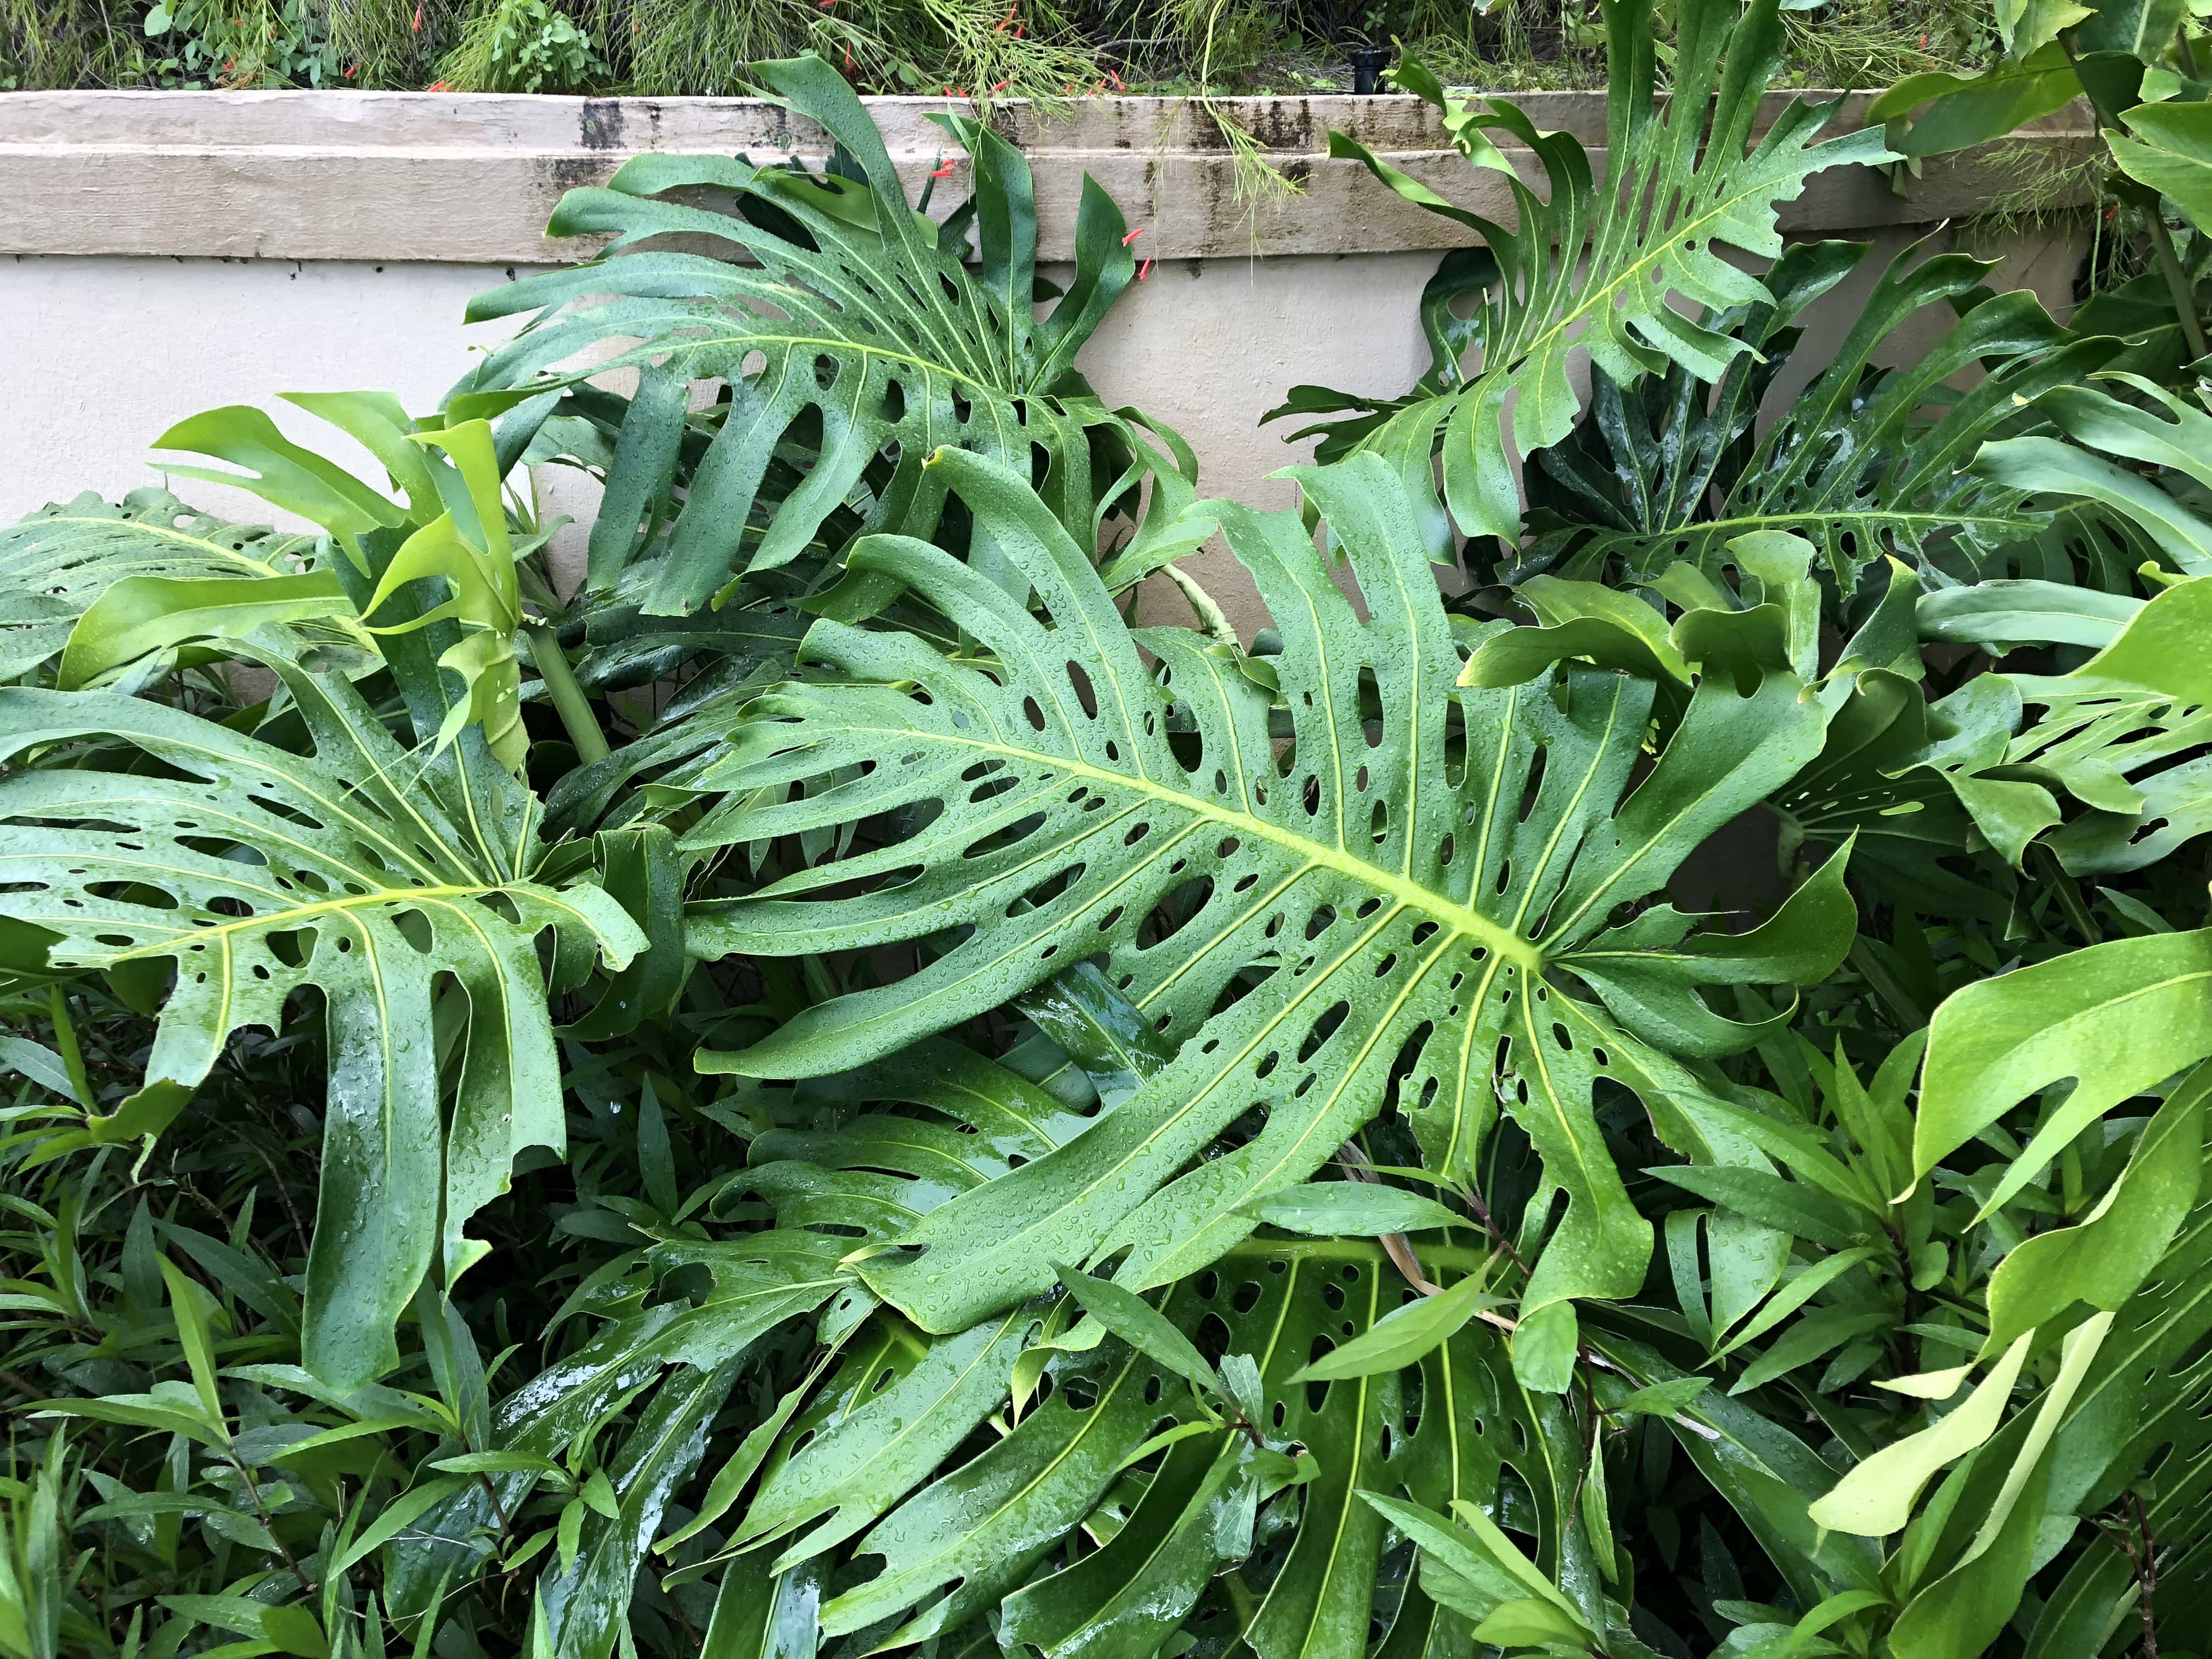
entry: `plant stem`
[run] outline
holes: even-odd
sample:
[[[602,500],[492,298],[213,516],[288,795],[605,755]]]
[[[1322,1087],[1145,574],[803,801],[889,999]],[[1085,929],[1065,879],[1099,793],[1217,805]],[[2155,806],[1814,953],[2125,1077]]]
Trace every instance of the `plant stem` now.
[[[1470,1180],[1463,1188],[1463,1194],[1477,1215],[1497,1249],[1501,1249],[1510,1258],[1525,1279],[1530,1275],[1530,1269],[1517,1250],[1499,1228],[1481,1194]]]
[[[2139,1599],[2143,1635],[2143,1659],[2158,1659],[2159,1650],[2154,1601],[2156,1581],[2155,1548],[2146,1506],[2139,1494],[2131,1494],[2141,1542],[2141,1550],[2134,1563],[2139,1583]]]
[[[2155,196],[2144,211],[2155,258],[2165,277],[2186,341],[2190,343],[2193,358],[2202,358],[2212,351],[2195,308],[2192,290],[2163,221],[2162,206]],[[2116,113],[2106,109],[2082,82],[2082,89],[2090,98],[2100,130],[2125,130]],[[2057,38],[2062,49],[2079,78],[2081,61],[2068,32],[2062,32]]]
[[[2194,358],[2212,355],[2212,349],[2195,308],[2191,289],[2158,205],[2144,210],[2154,252]]]
[[[50,1006],[57,1046],[79,1104],[89,1114],[96,1109],[82,1050],[69,1011],[64,987],[58,980],[50,987]]]
[[[305,1594],[313,1596],[317,1588],[301,1567],[291,1551],[276,1534],[273,1517],[267,1507],[252,1476],[228,1443],[227,1435],[222,1449],[226,1459],[238,1475],[265,1530],[269,1532],[287,1566],[300,1583]]]
[[[611,750],[586,698],[575,679],[552,629],[544,627],[526,625],[523,630],[532,647],[532,653],[552,702],[574,747],[580,762],[586,765],[606,757]]]
[[[2185,22],[2177,27],[2177,48],[2185,72],[2193,79],[2198,76],[2198,69]]]

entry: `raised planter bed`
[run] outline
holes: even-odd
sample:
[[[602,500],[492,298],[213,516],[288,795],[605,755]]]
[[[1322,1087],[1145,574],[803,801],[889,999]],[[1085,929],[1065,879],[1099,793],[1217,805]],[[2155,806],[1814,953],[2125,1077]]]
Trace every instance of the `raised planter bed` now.
[[[1,252],[479,263],[562,261],[584,250],[541,235],[551,207],[566,188],[603,181],[627,156],[647,151],[821,155],[821,135],[776,106],[750,100],[573,98],[439,93],[60,93],[18,94],[0,100]],[[1251,210],[1236,200],[1234,164],[1215,123],[1186,100],[1091,99],[1043,123],[1022,106],[1001,106],[1001,118],[1033,161],[1045,255],[1066,254],[1076,192],[1086,171],[1113,193],[1157,258],[1368,252],[1449,246],[1450,226],[1395,199],[1354,163],[1326,159],[1328,131],[1348,131],[1455,202],[1510,220],[1512,199],[1503,179],[1472,170],[1449,149],[1431,107],[1408,95],[1218,100],[1217,108],[1250,131],[1303,192],[1283,205]],[[1971,216],[2021,165],[2017,142],[1997,152],[1938,159],[1904,196],[1866,170],[1823,174],[1782,212],[1785,230],[1825,235]],[[945,135],[926,118],[949,106],[944,99],[867,99],[914,187],[939,164]],[[1606,137],[1603,94],[1536,93],[1518,99],[1540,128],[1571,131],[1596,150]],[[2040,123],[2033,142],[2072,152],[2094,143],[2087,118],[2068,112]],[[1844,131],[1865,100],[1855,97],[1831,125]]]

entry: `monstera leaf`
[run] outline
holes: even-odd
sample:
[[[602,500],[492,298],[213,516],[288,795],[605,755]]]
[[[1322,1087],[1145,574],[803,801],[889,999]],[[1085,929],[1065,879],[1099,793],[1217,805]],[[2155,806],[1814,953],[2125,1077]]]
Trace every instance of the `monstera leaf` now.
[[[1567,375],[1570,352],[1580,347],[1620,386],[1678,362],[1705,382],[1718,379],[1745,343],[1692,321],[1668,304],[1676,295],[1717,312],[1770,299],[1765,288],[1726,258],[1723,249],[1771,258],[1783,252],[1775,204],[1797,197],[1808,176],[1829,167],[1891,160],[1877,129],[1812,143],[1829,111],[1796,102],[1753,144],[1760,99],[1778,72],[1780,40],[1776,0],[1753,0],[1742,12],[1725,0],[1685,0],[1678,6],[1668,97],[1658,100],[1652,9],[1635,0],[1605,0],[1609,76],[1606,180],[1595,183],[1589,156],[1570,134],[1542,132],[1510,100],[1449,98],[1425,70],[1401,70],[1398,83],[1437,105],[1452,142],[1473,165],[1510,179],[1519,216],[1513,231],[1454,206],[1354,140],[1332,133],[1331,155],[1359,160],[1401,197],[1473,230],[1492,257],[1484,299],[1472,332],[1482,349],[1482,370],[1457,388],[1413,404],[1364,438],[1410,475],[1425,471],[1441,434],[1444,500],[1463,532],[1516,539],[1521,507],[1507,440],[1527,455],[1565,438],[1581,407]],[[1535,155],[1550,186],[1547,198],[1522,182],[1489,133],[1506,133]]]
[[[826,128],[850,163],[825,175],[724,158],[642,155],[624,165],[607,188],[573,191],[556,211],[550,234],[615,234],[610,258],[497,288],[472,304],[472,321],[544,308],[523,333],[456,391],[457,410],[481,394],[501,404],[524,392],[578,387],[577,410],[611,435],[605,498],[589,544],[589,583],[607,588],[634,558],[652,561],[647,614],[690,613],[742,572],[781,567],[826,536],[833,551],[856,531],[930,532],[943,493],[922,464],[939,444],[957,444],[1029,470],[1069,531],[1088,540],[1097,501],[1090,453],[1093,428],[1118,425],[1073,371],[1073,355],[1135,273],[1120,210],[1087,181],[1076,224],[1076,280],[1047,319],[1036,315],[1036,212],[1028,165],[987,126],[947,116],[946,130],[969,153],[976,194],[945,234],[909,204],[877,131],[842,76],[811,53],[757,70],[771,94]],[[675,232],[708,238],[757,265],[630,246]],[[639,391],[625,406],[580,384],[616,365],[639,370]],[[687,205],[669,194],[702,185],[737,196],[734,214]],[[728,401],[692,414],[690,388],[702,380],[727,383]],[[975,225],[981,263],[963,264],[965,228]],[[567,366],[580,352],[594,356],[587,371]],[[595,347],[635,341],[611,358]]]
[[[449,804],[425,757],[394,744],[351,685],[267,650],[258,659],[282,679],[313,747],[304,754],[150,702],[113,695],[4,690],[6,758],[37,760],[0,778],[0,826],[8,872],[0,913],[44,932],[53,963],[167,981],[143,1087],[83,1133],[109,1142],[156,1133],[179,1111],[239,1030],[276,1026],[286,998],[312,988],[326,1006],[330,1074],[319,1212],[308,1268],[306,1355],[314,1370],[344,1387],[366,1382],[392,1359],[393,1322],[434,1260],[447,1280],[489,1248],[464,1234],[469,1217],[506,1188],[511,1159],[522,1147],[563,1144],[561,1084],[538,941],[549,939],[554,984],[580,985],[597,960],[618,969],[646,943],[622,904],[591,882],[545,880],[536,802],[474,745],[471,787]],[[454,1067],[453,1113],[441,1120],[442,1068]]]
[[[2165,589],[2128,621],[2105,647],[2065,676],[1992,675],[1990,702],[2002,710],[2008,729],[1986,761],[1984,776],[2021,780],[2010,787],[2043,789],[2046,823],[2057,825],[2062,813],[2051,795],[2069,797],[2086,808],[2047,836],[2048,845],[2071,873],[2105,875],[2151,866],[2212,828],[2212,681],[2205,672],[2201,643],[2212,623],[2212,583],[2199,578]]]
[[[1036,1400],[1002,1442],[952,1465],[887,1512],[851,1547],[879,1565],[823,1602],[821,1628],[833,1637],[892,1619],[900,1641],[956,1632],[995,1609],[1008,1636],[1049,1655],[1134,1650],[1228,1610],[1217,1575],[1239,1564],[1269,1577],[1245,1639],[1270,1658],[1335,1646],[1382,1611],[1395,1638],[1420,1649],[1455,1627],[1454,1615],[1409,1589],[1393,1613],[1376,1606],[1387,1531],[1358,1494],[1363,1486],[1410,1490],[1422,1504],[1510,1504],[1510,1524],[1537,1539],[1547,1565],[1583,1588],[1595,1579],[1572,1498],[1573,1474],[1543,1449],[1567,1430],[1562,1402],[1516,1384],[1498,1331],[1481,1322],[1463,1325],[1411,1360],[1308,1386],[1303,1378],[1313,1355],[1346,1350],[1393,1314],[1420,1311],[1421,1303],[1380,1249],[1351,1241],[1250,1240],[1205,1274],[1154,1298],[1168,1327],[1221,1343],[1225,1372],[1249,1364],[1258,1398],[1274,1402],[1253,1436],[1209,1420],[1197,1397],[1158,1358],[1112,1336],[1050,1353]],[[1102,1507],[1124,1522],[1118,1542],[1053,1571],[1054,1548],[1094,1519]],[[1267,1510],[1255,1538],[1253,1512],[1283,1480],[1290,1446],[1304,1449],[1311,1478]],[[1121,1477],[1165,1431],[1174,1440],[1142,1488]]]
[[[47,507],[0,532],[0,679],[15,679],[59,654],[84,612],[121,582],[191,584],[203,602],[225,598],[233,590],[211,584],[301,583],[314,563],[317,538],[230,523],[194,510],[164,490],[145,488],[112,504],[88,492],[67,503]],[[335,618],[324,626],[297,619],[289,626],[298,644],[364,644],[358,630]],[[257,591],[240,585],[240,595]]]
[[[1524,1314],[1571,1297],[1632,1294],[1650,1245],[1597,1131],[1591,1092],[1602,1078],[1641,1092],[1671,1138],[1702,1149],[1693,1087],[1663,1051],[1717,1054],[1756,1039],[1700,1002],[1693,987],[1818,978],[1848,939],[1850,908],[1832,872],[1752,935],[1692,937],[1691,918],[1663,906],[1624,921],[1702,839],[1812,757],[1826,717],[1787,666],[1700,680],[1651,770],[1632,787],[1653,708],[1652,682],[1571,666],[1558,686],[1455,690],[1462,657],[1431,577],[1417,499],[1376,457],[1295,473],[1352,561],[1370,621],[1336,590],[1299,518],[1205,503],[1261,589],[1285,644],[1270,659],[1290,746],[1269,738],[1270,696],[1234,650],[1188,630],[1128,631],[1080,550],[1019,478],[949,450],[933,462],[1042,601],[1042,619],[950,555],[909,538],[872,538],[854,550],[854,568],[897,580],[965,622],[987,656],[950,661],[914,639],[818,623],[802,654],[830,674],[760,698],[722,759],[692,780],[731,799],[689,833],[696,849],[888,822],[908,833],[859,842],[744,897],[692,907],[692,949],[772,955],[935,939],[944,952],[908,978],[811,1008],[730,1062],[757,1077],[818,1076],[860,1065],[1000,1004],[1074,961],[1095,957],[1176,1057],[1076,1139],[944,1205],[859,1267],[868,1285],[929,1331],[956,1332],[1053,1284],[1055,1264],[1125,1255],[1119,1281],[1138,1290],[1196,1271],[1253,1231],[1243,1204],[1313,1172],[1389,1097],[1401,1102],[1437,1176],[1466,1183],[1503,1101],[1569,1203],[1524,1293]],[[1267,1121],[1235,1150],[1183,1172],[1229,1126],[1264,1104]]]
[[[1670,371],[1660,422],[1638,426],[1607,386],[1573,444],[1535,458],[1560,486],[1546,493],[1555,515],[1583,522],[1540,533],[1520,568],[1583,576],[1613,569],[1637,581],[1679,560],[1702,561],[1743,534],[1781,531],[1813,541],[1833,588],[1848,599],[1864,569],[1887,556],[1939,568],[1960,580],[2011,569],[2017,544],[2046,535],[2051,520],[2037,491],[1966,466],[1985,441],[2022,424],[2020,404],[2089,374],[2120,349],[2117,340],[2072,338],[2025,290],[1993,295],[1983,283],[1993,264],[1912,246],[1886,269],[1833,361],[1756,442],[1749,440],[1759,383],[1770,383],[1776,366],[1729,365],[1713,412],[1706,414],[1686,373]],[[1908,368],[1875,368],[1871,357],[1887,338],[1925,307],[1945,302],[1966,313]],[[1814,245],[1778,264],[1769,284],[1793,297],[1808,287],[1800,270],[1827,272],[1819,251],[1844,245]],[[1986,371],[1968,393],[1948,393],[1947,379],[1976,365]],[[1765,311],[1747,318],[1762,337],[1746,337],[1772,362]]]
[[[1740,338],[1753,349],[1735,357],[1712,389],[1680,364],[1623,388],[1600,370],[1593,374],[1591,407],[1566,439],[1531,456],[1526,478],[1528,538],[1502,575],[1511,585],[1553,568],[1594,534],[1635,531],[1695,518],[1741,476],[1753,443],[1756,413],[1794,356],[1802,333],[1796,319],[1807,307],[1850,275],[1865,257],[1865,244],[1830,241],[1796,244],[1784,252],[1762,278],[1772,298],[1703,316],[1704,325]]]
[[[718,1622],[800,1596],[824,1638],[872,1630],[878,1642],[959,1641],[988,1616],[1044,1653],[1135,1650],[1231,1615],[1222,1574],[1238,1567],[1256,1584],[1248,1638],[1261,1653],[1286,1656],[1339,1643],[1379,1615],[1415,1651],[1452,1638],[1457,1622],[1414,1589],[1389,1600],[1386,1529],[1358,1492],[1380,1486],[1434,1506],[1463,1500],[1494,1508],[1579,1595],[1595,1595],[1594,1555],[1576,1506],[1565,1402],[1518,1383],[1497,1328],[1473,1317],[1491,1260],[1475,1223],[1449,1214],[1412,1246],[1446,1293],[1425,1299],[1376,1239],[1256,1235],[1204,1273],[1146,1297],[1137,1343],[1085,1318],[1078,1299],[1011,1309],[958,1333],[932,1335],[863,1297],[823,1310],[806,1374],[714,1476],[697,1514],[657,1547],[671,1558],[712,1527],[726,1558]],[[659,1244],[640,1253],[648,1273],[709,1263],[716,1282],[692,1314],[663,1304],[617,1320],[576,1358],[520,1392],[501,1414],[519,1447],[547,1448],[675,1355],[672,1334],[722,1309],[728,1261],[793,1259],[767,1293],[827,1295],[829,1261],[890,1243],[921,1218],[1079,1138],[1170,1057],[1133,1007],[1088,965],[1067,970],[1017,1004],[1030,1033],[999,1060],[937,1037],[854,1071],[784,1088],[750,1084],[740,1097],[751,1122],[809,1126],[765,1129],[714,1207],[756,1194],[772,1204],[778,1231],[722,1245]],[[1189,1386],[1188,1346],[1166,1364],[1162,1346],[1206,1344],[1222,1354],[1211,1398]],[[490,1512],[474,1493],[459,1495],[434,1530],[453,1537]],[[1303,1194],[1407,1194],[1333,1181]],[[731,1351],[720,1344],[690,1343],[693,1364]],[[1060,1551],[1085,1536],[1099,1548],[1067,1561]],[[1006,1431],[976,1443],[987,1420]]]
[[[2212,416],[2138,375],[2120,373],[2105,378],[2133,392],[2149,406],[2127,403],[2090,386],[2057,385],[2039,398],[2035,410],[2074,443],[2040,434],[1990,442],[1973,458],[1972,471],[2008,489],[2080,498],[2134,526],[2156,555],[2179,573],[2193,577],[2212,574],[2212,520],[2143,473],[2165,473],[2185,488],[2212,488]],[[2124,469],[2094,451],[2136,464]]]

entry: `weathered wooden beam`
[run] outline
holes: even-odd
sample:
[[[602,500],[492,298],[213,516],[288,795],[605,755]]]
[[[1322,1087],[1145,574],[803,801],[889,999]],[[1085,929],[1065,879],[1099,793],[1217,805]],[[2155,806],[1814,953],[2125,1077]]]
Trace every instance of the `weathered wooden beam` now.
[[[0,97],[0,252],[543,264],[586,255],[591,244],[541,234],[563,191],[605,180],[625,158],[647,152],[822,157],[827,141],[811,124],[759,100],[618,99],[373,92],[46,92]],[[1214,116],[1187,99],[1081,99],[1045,119],[1023,105],[1000,105],[992,116],[1027,152],[1036,174],[1042,257],[1070,257],[1075,204],[1087,172],[1148,232],[1141,251],[1160,258],[1345,253],[1449,246],[1465,238],[1452,224],[1399,200],[1355,163],[1326,158],[1328,130],[1347,131],[1456,204],[1510,223],[1514,200],[1503,177],[1471,168],[1449,148],[1432,107],[1410,96],[1218,99],[1212,108],[1246,129],[1303,191],[1279,207],[1238,202],[1236,165]],[[1885,173],[1859,168],[1823,173],[1780,213],[1784,231],[1846,234],[1970,216],[1994,193],[2015,188],[2030,146],[2057,159],[2090,152],[2097,140],[2086,114],[2065,111],[2006,144],[1935,161],[1899,195]],[[928,116],[960,106],[947,99],[867,99],[910,191],[950,155],[957,168],[941,195],[948,205],[966,195],[957,150]],[[1603,162],[1604,95],[1553,92],[1517,97],[1539,128],[1575,131]],[[1850,131],[1866,100],[1851,96],[1829,126]],[[1770,94],[1763,114],[1771,119],[1790,95]]]

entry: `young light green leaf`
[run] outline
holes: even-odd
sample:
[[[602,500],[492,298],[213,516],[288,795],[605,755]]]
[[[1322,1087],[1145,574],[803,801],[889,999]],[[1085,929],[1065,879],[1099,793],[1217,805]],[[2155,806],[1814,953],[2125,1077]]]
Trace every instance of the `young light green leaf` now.
[[[2212,1066],[2200,1063],[2177,1087],[2142,1130],[2124,1170],[2094,1208],[2076,1225],[2040,1234],[2015,1247],[1994,1270],[1986,1292],[1991,1327],[1984,1356],[2081,1302],[2106,1312],[2117,1311],[2153,1273],[2197,1198],[2203,1160],[2202,1108],[2212,1091]]]
[[[334,573],[321,571],[300,575],[188,579],[147,575],[127,577],[108,586],[76,623],[64,647],[55,680],[61,690],[80,690],[125,665],[172,647],[202,639],[242,640],[259,629],[274,625],[320,623],[351,636],[361,657],[374,665],[374,648],[353,619],[352,607]]]
[[[1575,1651],[1586,1651],[1589,1633],[1578,1620],[1569,1615],[1547,1599],[1527,1597],[1504,1603],[1475,1626],[1472,1635],[1477,1643],[1507,1649],[1527,1647],[1547,1648],[1555,1646]]]
[[[1915,1179],[2037,1091],[2067,1078],[2076,1081],[2063,1103],[2048,1115],[1982,1205],[1984,1217],[2004,1205],[2084,1128],[2109,1109],[2212,1054],[2212,929],[2112,940],[1969,985],[1944,1001],[1932,1020],[1913,1147]]]
[[[1858,1463],[1829,1492],[1811,1505],[1811,1517],[1823,1528],[1871,1537],[1881,1537],[1904,1528],[1920,1491],[1937,1471],[1979,1447],[1996,1431],[2032,1340],[2024,1336],[2013,1343],[1965,1402],[1937,1423],[1884,1446]]]
[[[2059,1371],[2044,1395],[2033,1421],[1968,1548],[1942,1577],[1914,1595],[1890,1632],[1890,1646],[1898,1659],[1975,1659],[1996,1640],[2016,1607],[2033,1564],[2031,1554],[2045,1511],[2042,1497],[2051,1474],[2046,1455],[2114,1320],[2112,1313],[2100,1313],[2069,1332],[2062,1344]]]
[[[1936,1401],[1947,1401],[1953,1396],[1974,1369],[1974,1360],[1960,1365],[1893,1378],[1874,1380],[1872,1386],[1911,1397]]]
[[[1557,1302],[1522,1312],[1510,1344],[1515,1376],[1525,1388],[1545,1394],[1565,1394],[1571,1385],[1580,1344],[1578,1321],[1571,1302]]]

